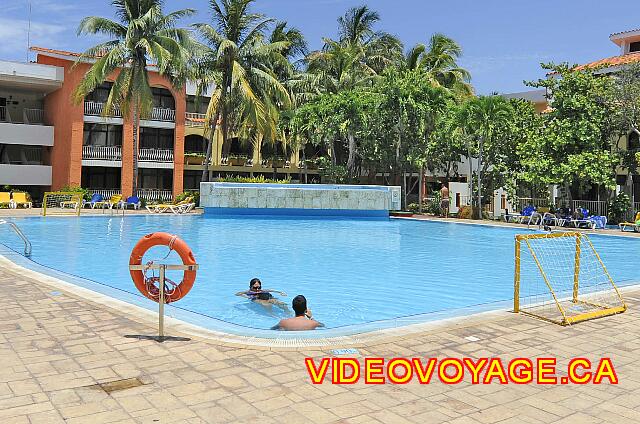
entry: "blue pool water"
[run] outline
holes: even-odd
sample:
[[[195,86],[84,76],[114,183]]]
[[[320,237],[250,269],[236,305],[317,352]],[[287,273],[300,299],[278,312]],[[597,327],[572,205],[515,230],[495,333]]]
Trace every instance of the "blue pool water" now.
[[[209,317],[246,327],[266,329],[288,314],[276,308],[270,311],[233,294],[247,289],[250,278],[260,277],[264,287],[285,291],[289,296],[282,299],[289,304],[293,296],[304,293],[316,318],[332,328],[462,308],[512,299],[514,235],[527,230],[485,226],[403,220],[245,219],[224,219],[201,216],[149,216],[128,217],[28,218],[15,220],[33,243],[32,260],[39,264],[125,291],[137,294],[128,272],[128,258],[133,247],[144,234],[161,231],[177,234],[190,245],[200,266],[195,286],[187,297],[172,305]],[[640,270],[635,259],[640,248],[640,239],[593,235],[591,239],[616,282],[622,285],[640,281]],[[3,235],[4,245],[20,251],[21,241],[6,229]],[[144,259],[165,257],[167,248],[154,248]],[[175,263],[178,257],[173,253],[169,258]]]

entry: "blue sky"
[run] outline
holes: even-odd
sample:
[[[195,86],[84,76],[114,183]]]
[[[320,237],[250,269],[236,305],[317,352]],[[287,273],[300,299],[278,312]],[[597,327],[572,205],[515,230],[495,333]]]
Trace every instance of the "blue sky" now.
[[[461,64],[470,70],[478,93],[509,92],[527,90],[522,81],[536,79],[543,76],[539,63],[548,61],[582,63],[618,54],[618,47],[608,40],[608,34],[640,27],[637,0],[582,0],[578,1],[524,0],[468,0],[446,1],[416,0],[256,0],[255,10],[288,22],[304,32],[312,48],[320,48],[322,36],[334,36],[336,31],[336,19],[350,7],[365,4],[378,11],[382,19],[378,28],[399,36],[407,46],[426,41],[433,32],[441,32],[457,40],[463,46],[464,54]],[[31,44],[66,50],[81,51],[98,40],[77,37],[75,31],[80,18],[90,15],[113,17],[110,0],[32,0]],[[26,61],[28,0],[4,0],[0,17],[0,59]],[[202,22],[208,20],[208,2],[204,0],[166,0],[166,11],[187,7],[196,8],[200,12],[194,21]]]

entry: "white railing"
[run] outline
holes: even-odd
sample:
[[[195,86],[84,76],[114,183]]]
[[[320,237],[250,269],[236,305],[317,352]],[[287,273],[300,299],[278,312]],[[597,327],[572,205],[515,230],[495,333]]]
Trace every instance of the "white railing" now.
[[[590,215],[608,216],[608,201],[584,200],[573,200],[570,202],[564,199],[556,199],[556,207],[568,207],[574,211],[579,208],[586,209],[588,210]]]
[[[151,112],[150,116],[143,117],[143,119],[146,119],[154,121],[160,121],[175,122],[175,110],[167,108],[160,108],[154,107]]]
[[[100,146],[84,145],[82,157],[83,159],[98,160],[119,161],[122,157],[122,150],[121,146]]]
[[[9,111],[5,106],[0,106],[0,122],[11,122],[11,119]]]
[[[32,165],[37,165],[42,164],[42,147],[23,147],[21,150],[21,160],[23,164]]]
[[[42,109],[26,108],[23,111],[23,122],[26,124],[44,124],[44,112]]]
[[[634,215],[635,213],[640,211],[640,202],[636,202],[633,205],[633,207]]]
[[[173,150],[167,149],[139,149],[139,160],[147,162],[173,162],[174,159]]]
[[[142,199],[146,200],[148,202],[156,202],[160,201],[164,202],[168,202],[172,201],[173,197],[172,190],[150,189],[137,189],[137,196]]]
[[[99,102],[90,101],[86,100],[84,103],[84,114],[90,116],[102,116],[104,111],[105,103]],[[122,117],[122,115],[119,106],[113,106],[111,112],[108,116],[115,117]]]
[[[205,114],[197,113],[193,113],[187,112],[185,115],[185,125],[189,127],[204,127],[206,122],[206,116]]]
[[[88,193],[92,196],[97,193],[102,195],[102,197],[106,200],[110,199],[113,196],[122,194],[120,189],[88,189]]]
[[[550,200],[547,198],[534,198],[520,197],[512,203],[515,211],[522,211],[525,207],[529,206],[533,206],[537,208],[545,208],[550,207]]]
[[[44,112],[42,109],[32,108],[24,108],[22,111],[22,121],[18,118],[14,117],[12,118],[9,111],[7,107],[3,106],[0,106],[0,122],[15,123],[21,123],[33,125],[42,125],[44,122]]]

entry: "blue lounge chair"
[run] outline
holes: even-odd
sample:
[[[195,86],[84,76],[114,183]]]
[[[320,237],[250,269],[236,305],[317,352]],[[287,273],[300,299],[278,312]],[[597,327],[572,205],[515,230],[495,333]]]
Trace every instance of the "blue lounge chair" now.
[[[94,193],[90,201],[87,201],[83,202],[83,207],[84,207],[88,205],[93,209],[95,208],[96,204],[96,203],[103,202],[104,198],[103,197],[100,193]]]
[[[126,199],[126,201],[121,201],[119,207],[123,209],[127,209],[129,206],[133,206],[134,210],[136,210],[140,208],[141,204],[141,200],[136,196],[131,196]]]
[[[508,222],[514,222],[523,223],[527,221],[531,222],[532,217],[536,211],[536,206],[528,205],[523,209],[521,213],[517,214],[509,214],[505,215],[505,220]]]

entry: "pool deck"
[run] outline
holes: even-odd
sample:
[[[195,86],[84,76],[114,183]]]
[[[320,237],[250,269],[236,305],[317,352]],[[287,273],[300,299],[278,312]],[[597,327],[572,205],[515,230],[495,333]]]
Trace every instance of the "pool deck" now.
[[[601,423],[640,422],[640,370],[637,364],[640,353],[640,289],[628,289],[623,292],[630,309],[626,313],[565,328],[504,311],[470,319],[458,319],[420,331],[360,342],[358,357],[472,357],[501,357],[505,362],[515,357],[557,357],[560,375],[570,357],[611,357],[621,384],[554,386],[530,385],[446,385],[441,383],[397,385],[311,385],[303,358],[332,356],[330,347],[284,349],[264,346],[245,346],[181,332],[169,324],[169,335],[192,338],[188,341],[169,341],[162,344],[126,335],[155,335],[156,324],[152,317],[114,308],[97,299],[89,300],[43,279],[34,278],[5,263],[0,268],[0,293],[6,301],[0,312],[0,350],[3,366],[0,370],[0,421],[4,423],[212,423],[216,422],[289,423],[539,423]],[[97,384],[130,378],[139,378],[143,386],[107,393]]]

